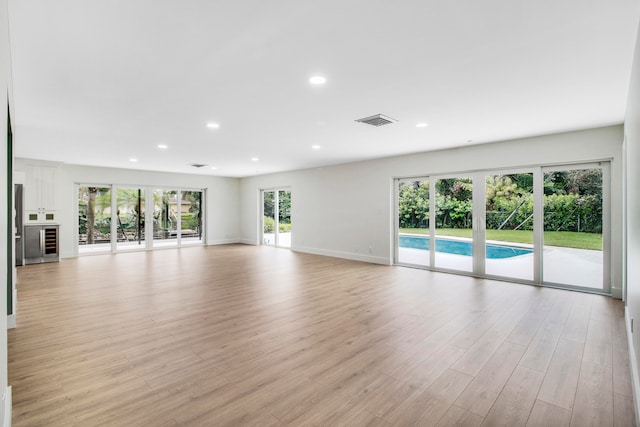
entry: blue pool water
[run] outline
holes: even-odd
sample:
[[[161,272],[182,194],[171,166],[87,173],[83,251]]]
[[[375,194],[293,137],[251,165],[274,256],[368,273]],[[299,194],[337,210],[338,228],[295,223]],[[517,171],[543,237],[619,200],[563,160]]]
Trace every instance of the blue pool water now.
[[[436,238],[435,247],[436,252],[448,253],[468,256],[472,256],[472,243],[465,241],[449,240],[440,238]],[[533,253],[533,249],[529,249],[504,245],[486,244],[486,257],[490,259],[498,259],[509,258],[521,255]],[[411,248],[416,249],[429,250],[429,237],[425,236],[399,236],[399,246],[405,248]]]

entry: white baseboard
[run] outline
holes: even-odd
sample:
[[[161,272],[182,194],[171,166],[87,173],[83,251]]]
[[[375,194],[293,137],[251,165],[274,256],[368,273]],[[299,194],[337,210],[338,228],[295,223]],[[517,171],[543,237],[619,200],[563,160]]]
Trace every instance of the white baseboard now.
[[[237,243],[256,246],[258,245],[258,242],[250,239],[239,239],[237,242]]]
[[[636,425],[638,425],[638,418],[640,415],[640,381],[637,356],[634,349],[631,328],[631,323],[628,310],[625,307],[625,323],[627,334],[627,340],[632,380],[632,387],[635,411],[636,415]]]
[[[8,386],[4,394],[3,404],[4,416],[2,422],[2,427],[10,427],[12,424],[12,391],[11,386]]]
[[[17,323],[16,320],[16,315],[14,314],[12,314],[7,316],[7,329],[11,329],[16,328]]]
[[[292,251],[312,254],[337,258],[353,260],[382,265],[393,265],[392,259],[364,254],[339,251],[321,249],[298,246],[291,246]],[[234,243],[256,246],[260,244],[258,242],[251,239],[246,239],[242,238],[234,241]]]
[[[618,299],[622,299],[623,298],[622,289],[617,287],[613,287],[612,286],[611,291],[612,298]]]
[[[65,251],[60,253],[60,259],[72,258],[76,258],[78,255],[73,251]]]
[[[243,242],[239,239],[236,238],[232,239],[221,239],[209,241],[207,242],[207,246],[219,245],[232,244],[242,243]]]
[[[294,251],[338,258],[364,262],[383,265],[392,265],[392,260],[387,258],[364,254],[329,250],[297,246],[290,248]]]

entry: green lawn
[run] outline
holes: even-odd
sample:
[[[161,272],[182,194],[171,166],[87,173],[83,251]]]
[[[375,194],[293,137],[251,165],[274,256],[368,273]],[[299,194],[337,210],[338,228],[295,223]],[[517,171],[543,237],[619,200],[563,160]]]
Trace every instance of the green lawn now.
[[[545,245],[583,249],[602,250],[602,235],[598,234],[575,232],[544,232],[544,241]],[[533,244],[533,232],[525,230],[486,230],[486,240],[504,241],[507,242]],[[435,234],[445,236],[463,237],[472,238],[472,229],[437,229]],[[401,228],[399,233],[420,234],[429,234],[429,229],[413,229]]]

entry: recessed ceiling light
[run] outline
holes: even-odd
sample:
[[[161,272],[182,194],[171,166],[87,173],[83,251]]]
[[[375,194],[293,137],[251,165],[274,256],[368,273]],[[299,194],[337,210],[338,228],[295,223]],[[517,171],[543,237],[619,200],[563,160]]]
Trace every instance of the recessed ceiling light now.
[[[217,167],[213,166],[209,169],[213,170],[217,170]]]
[[[419,128],[424,128],[428,126],[428,124],[426,123],[420,123],[416,124],[416,127]]]
[[[259,158],[255,157],[251,158],[251,161],[256,162],[260,161],[259,160]]]
[[[209,122],[208,124],[207,122],[207,127],[211,129],[217,129],[221,126],[217,123]]]
[[[321,146],[319,145],[312,145],[311,148],[315,150],[320,150],[321,148]]]
[[[309,79],[310,84],[319,85],[325,84],[327,80],[324,76],[321,76],[317,75],[319,76],[314,76]]]
[[[158,144],[157,147],[158,148],[162,150],[164,150],[168,149],[168,145],[164,144]]]
[[[129,158],[129,161],[132,162],[138,162],[138,159],[136,158]]]

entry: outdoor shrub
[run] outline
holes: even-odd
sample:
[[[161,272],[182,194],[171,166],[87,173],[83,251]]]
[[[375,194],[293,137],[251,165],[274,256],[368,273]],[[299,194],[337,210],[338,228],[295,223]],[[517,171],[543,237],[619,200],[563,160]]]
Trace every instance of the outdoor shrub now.
[[[399,222],[400,228],[428,228],[429,212],[429,192],[428,183],[423,182],[409,186],[405,183],[401,183],[399,201]]]
[[[263,221],[263,232],[266,233],[273,233],[275,228],[275,223],[273,218],[264,216]]]
[[[199,228],[199,219],[195,214],[191,213],[182,213],[181,216],[181,226],[182,230],[198,230]]]
[[[471,226],[472,200],[458,200],[457,198],[447,195],[445,196],[438,194],[435,201],[436,207],[436,227],[443,228],[470,228]]]
[[[602,202],[599,196],[593,194],[580,196],[573,194],[560,195],[556,194],[545,196],[545,231],[577,231],[595,233],[602,233]]]
[[[96,218],[95,222],[95,226],[100,232],[101,233],[106,234],[110,233],[111,229],[111,219],[109,216],[105,216],[101,215]]]
[[[493,209],[486,212],[487,224],[487,229],[502,229],[508,229],[533,230],[533,197],[530,193],[526,195],[515,197],[508,199],[501,197],[497,197],[492,205]]]
[[[598,170],[577,170],[546,173],[544,180],[544,231],[560,231],[602,233],[602,172]],[[486,228],[490,230],[532,230],[534,205],[533,196],[533,174],[515,174],[502,176],[487,176],[485,181],[486,189]],[[436,228],[471,228],[472,202],[473,183],[467,178],[453,178],[436,180],[435,210]],[[410,182],[403,181],[399,185],[398,218],[399,228],[429,228],[430,193],[428,180],[417,180]]]
[[[279,232],[281,233],[286,232],[290,232],[291,230],[291,224],[289,223],[279,223]]]

